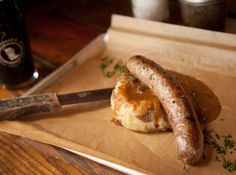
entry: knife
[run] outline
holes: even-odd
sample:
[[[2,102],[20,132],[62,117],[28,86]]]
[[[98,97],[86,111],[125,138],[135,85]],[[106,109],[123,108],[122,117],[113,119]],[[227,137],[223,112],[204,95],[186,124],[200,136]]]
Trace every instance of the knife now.
[[[11,120],[19,118],[19,117],[37,113],[50,112],[55,112],[60,110],[64,105],[68,105],[80,103],[91,102],[105,100],[110,99],[112,92],[113,88],[105,88],[107,89],[103,89],[87,91],[78,92],[67,94],[48,93],[28,96],[26,97],[19,97],[1,100],[0,101],[0,120]]]

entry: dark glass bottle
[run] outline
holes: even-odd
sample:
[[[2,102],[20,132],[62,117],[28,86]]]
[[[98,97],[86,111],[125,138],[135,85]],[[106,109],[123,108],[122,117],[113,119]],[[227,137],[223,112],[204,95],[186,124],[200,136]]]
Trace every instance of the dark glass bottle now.
[[[23,15],[16,4],[15,0],[0,0],[0,81],[5,84],[7,88],[15,89],[24,87],[30,84],[38,78],[38,74],[34,67],[27,35],[25,24],[23,17]]]

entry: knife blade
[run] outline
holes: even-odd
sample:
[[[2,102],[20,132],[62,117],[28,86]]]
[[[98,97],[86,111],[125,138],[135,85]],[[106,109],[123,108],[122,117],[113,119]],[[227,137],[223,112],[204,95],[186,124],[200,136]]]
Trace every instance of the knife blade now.
[[[25,97],[19,97],[7,99],[0,100],[0,120],[11,120],[19,118],[19,117],[37,113],[50,112],[54,112],[58,111],[65,105],[70,105],[80,103],[91,102],[105,100],[110,99],[112,92],[113,88],[105,88],[107,89],[102,89],[86,91],[65,94],[49,93],[33,95]]]

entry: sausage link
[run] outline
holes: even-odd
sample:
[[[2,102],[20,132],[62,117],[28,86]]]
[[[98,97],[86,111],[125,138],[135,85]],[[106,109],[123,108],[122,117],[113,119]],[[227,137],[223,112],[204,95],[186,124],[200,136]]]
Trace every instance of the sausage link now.
[[[154,62],[142,56],[133,56],[128,60],[126,65],[128,69],[134,76],[140,80],[145,84],[153,89],[154,93],[158,96],[168,116],[169,121],[173,129],[175,140],[177,145],[177,149],[178,159],[184,163],[191,164],[199,161],[203,153],[204,149],[204,143],[202,131],[192,103],[191,102],[186,92],[182,86],[180,82],[178,82],[172,74]]]

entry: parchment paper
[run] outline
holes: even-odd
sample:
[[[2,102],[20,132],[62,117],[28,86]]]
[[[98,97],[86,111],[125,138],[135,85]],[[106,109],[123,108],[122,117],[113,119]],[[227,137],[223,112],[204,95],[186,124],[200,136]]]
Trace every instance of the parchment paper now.
[[[92,89],[96,89],[114,86],[116,77],[108,78],[103,76],[99,67],[102,58],[106,56],[113,59],[114,63],[121,59],[124,63],[131,55],[141,54],[157,62],[165,68],[193,77],[207,85],[217,97],[222,108],[218,117],[206,125],[210,129],[214,128],[219,133],[223,135],[230,134],[236,139],[236,122],[236,93],[235,89],[236,85],[236,37],[232,35],[177,26],[134,19],[118,16],[113,17],[112,25],[107,34],[108,38],[105,49],[98,55],[89,59],[80,66],[77,67],[52,87],[45,90],[61,93]],[[16,121],[8,121],[0,122],[0,130],[61,147],[78,153],[82,155],[88,155],[127,167],[146,174],[231,174],[221,166],[222,164],[214,160],[216,155],[213,150],[210,150],[209,157],[197,165],[188,167],[184,171],[176,157],[176,146],[172,132],[156,132],[147,134],[131,131],[127,129],[116,125],[111,122],[112,116],[109,101],[104,102],[76,105],[65,107],[62,111],[51,114],[39,114]],[[202,39],[206,37],[207,35],[208,40]],[[136,173],[131,171],[128,173]]]

